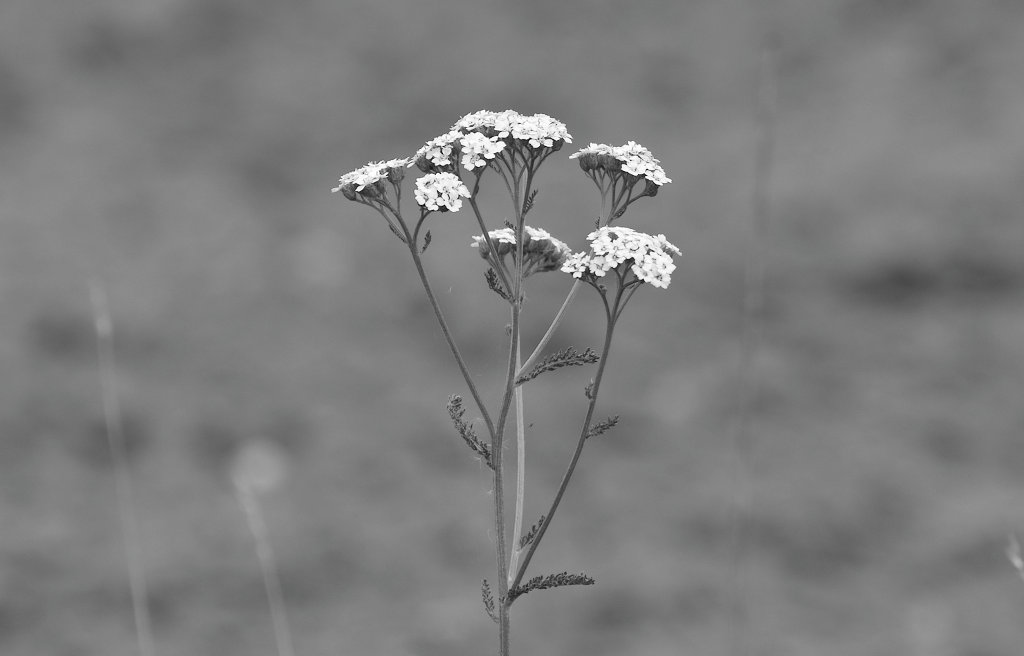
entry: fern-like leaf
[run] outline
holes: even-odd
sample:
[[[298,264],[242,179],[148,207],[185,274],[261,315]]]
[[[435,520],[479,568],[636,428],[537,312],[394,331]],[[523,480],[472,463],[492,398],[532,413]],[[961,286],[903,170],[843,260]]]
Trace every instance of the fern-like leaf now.
[[[520,385],[533,379],[543,373],[568,366],[579,366],[597,362],[600,358],[591,348],[587,348],[584,352],[580,353],[570,346],[563,350],[547,355],[537,362],[531,370],[517,379],[514,384]]]
[[[540,190],[534,189],[526,199],[524,202],[522,216],[525,217],[528,212],[533,208],[535,199],[539,191]]]
[[[394,225],[389,222],[388,225],[389,228],[395,236],[399,238],[403,243],[408,243],[404,235],[401,234]]]
[[[518,586],[509,591],[509,603],[511,603],[520,596],[534,590],[538,590],[575,585],[592,585],[595,583],[594,579],[584,574],[570,574],[566,572],[544,576],[537,576]]]
[[[425,253],[430,244],[432,240],[432,236],[429,230],[425,233],[423,245],[420,251],[420,255],[421,254]]]
[[[464,421],[463,417],[466,411],[462,404],[462,397],[455,395],[450,395],[447,408],[455,428],[459,435],[471,450],[478,454],[489,467],[493,470],[490,448],[477,437],[472,426]]]
[[[533,542],[534,539],[541,526],[545,520],[545,516],[541,515],[540,519],[520,538],[519,549],[524,549]]]
[[[588,430],[586,438],[588,439],[595,436],[600,435],[616,426],[619,420],[619,415],[607,418],[604,420],[594,425]]]
[[[495,604],[492,592],[488,582],[485,578],[482,583],[482,599],[484,608],[488,615],[495,623],[500,622],[495,611]]]
[[[488,268],[484,275],[489,288],[500,297],[506,301],[511,303],[511,296],[506,292],[497,275],[492,268]]]

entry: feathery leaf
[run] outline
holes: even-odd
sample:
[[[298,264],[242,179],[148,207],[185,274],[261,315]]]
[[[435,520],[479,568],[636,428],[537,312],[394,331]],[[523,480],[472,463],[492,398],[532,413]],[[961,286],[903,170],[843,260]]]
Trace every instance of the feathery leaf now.
[[[534,590],[538,590],[575,585],[592,585],[595,583],[594,579],[584,574],[570,574],[566,572],[544,576],[537,576],[532,578],[525,583],[521,584],[510,590],[508,594],[510,603],[520,596]]]
[[[597,362],[600,358],[591,348],[587,348],[584,352],[580,353],[570,346],[563,350],[545,356],[535,364],[531,370],[517,379],[514,384],[520,385],[533,379],[543,373],[568,366],[578,366]]]
[[[511,297],[504,289],[493,268],[489,268],[485,273],[485,278],[489,288],[495,293],[507,302],[511,302]]]
[[[490,448],[477,437],[472,426],[464,421],[463,417],[466,411],[462,404],[462,397],[457,395],[450,395],[447,408],[455,428],[459,435],[465,442],[470,449],[479,455],[488,466],[493,470]]]
[[[495,612],[495,604],[489,583],[485,578],[482,583],[482,599],[485,610],[490,618],[497,624],[499,620]]]
[[[545,516],[541,515],[540,519],[520,538],[519,549],[524,549],[533,541],[538,531],[545,520]]]
[[[595,424],[588,430],[586,438],[588,439],[595,436],[602,434],[617,425],[619,419],[619,415],[615,415]]]

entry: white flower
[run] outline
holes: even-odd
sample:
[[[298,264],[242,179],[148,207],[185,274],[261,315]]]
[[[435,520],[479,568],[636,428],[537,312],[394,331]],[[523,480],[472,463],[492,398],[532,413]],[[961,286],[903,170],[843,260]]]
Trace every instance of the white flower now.
[[[479,131],[487,133],[493,131],[493,136],[503,139],[508,137],[529,143],[532,148],[555,147],[555,142],[571,143],[572,139],[563,123],[545,114],[524,115],[512,110],[497,112],[482,110],[465,116],[454,124],[452,130],[466,133]]]
[[[661,288],[667,288],[671,280],[671,274],[676,267],[672,260],[672,254],[680,255],[681,251],[662,235],[652,236],[629,228],[605,226],[589,234],[587,238],[591,244],[590,251],[571,254],[562,266],[562,271],[572,274],[574,278],[581,278],[585,275],[602,278],[608,271],[629,263],[630,269],[639,280]]]
[[[405,167],[408,159],[394,159],[386,162],[371,162],[360,168],[345,174],[340,177],[338,186],[331,190],[338,193],[344,187],[350,184],[354,185],[354,191],[363,191],[366,186],[371,185],[386,178],[392,168]]]
[[[513,229],[508,227],[489,231],[488,235],[493,244],[504,244],[513,245],[516,243],[515,236]],[[470,247],[482,247],[486,249],[486,240],[483,235],[477,235],[472,237],[473,241]]]
[[[463,135],[455,129],[445,134],[437,137],[429,141],[417,151],[414,157],[410,159],[410,168],[421,156],[429,162],[435,166],[441,167],[451,164],[451,156],[455,143],[459,141]]]
[[[524,276],[537,272],[559,269],[572,252],[566,243],[552,236],[545,230],[523,225],[524,235],[522,251],[524,263]],[[471,246],[479,249],[482,257],[496,263],[506,255],[511,254],[515,257],[515,232],[511,227],[499,228],[488,233],[496,254],[491,254],[483,235],[474,236]]]
[[[460,210],[462,203],[461,198],[470,198],[470,193],[458,176],[451,173],[445,173],[428,174],[417,179],[414,195],[417,203],[431,211],[446,210],[454,212]]]
[[[581,166],[586,170],[617,167],[626,173],[638,177],[643,177],[655,185],[660,186],[671,182],[659,162],[647,148],[632,140],[621,146],[610,146],[606,144],[597,144],[593,143],[571,155],[570,159],[581,158]]]
[[[478,167],[483,167],[487,165],[487,160],[493,159],[497,153],[505,148],[505,143],[496,137],[488,137],[478,132],[471,132],[460,139],[459,143],[461,147],[462,159],[462,165],[466,170],[471,171]]]

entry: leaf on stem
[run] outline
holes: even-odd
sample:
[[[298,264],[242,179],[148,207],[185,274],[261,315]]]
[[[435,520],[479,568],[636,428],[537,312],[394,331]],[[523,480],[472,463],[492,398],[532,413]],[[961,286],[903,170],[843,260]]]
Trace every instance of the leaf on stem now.
[[[425,233],[424,241],[421,251],[420,249],[420,254],[425,253],[432,240],[432,236],[429,230]]]
[[[585,387],[584,393],[587,399],[592,399],[593,397],[592,395],[594,384],[593,378]]]
[[[405,237],[389,222],[388,225],[389,229],[404,243],[408,243]]]
[[[478,454],[491,469],[493,469],[490,448],[477,437],[472,426],[464,421],[463,417],[466,411],[462,404],[462,397],[457,395],[451,395],[448,401],[447,408],[457,432],[471,450]]]
[[[482,599],[484,608],[488,615],[495,623],[500,622],[495,611],[495,605],[494,600],[489,583],[485,578],[482,583]]]
[[[545,520],[545,516],[541,515],[540,519],[533,525],[530,528],[521,538],[519,544],[519,548],[520,550],[524,549],[533,542],[534,539],[541,526]]]
[[[584,352],[580,353],[570,346],[563,350],[544,356],[530,371],[516,379],[515,384],[520,385],[535,378],[543,373],[568,366],[578,366],[597,362],[600,358],[591,348],[587,348]]]
[[[619,418],[619,414],[613,417],[609,417],[602,421],[592,426],[587,433],[586,439],[602,434],[617,425]]]
[[[511,302],[511,296],[504,289],[493,268],[489,268],[485,273],[485,278],[489,288],[507,302]]]
[[[580,585],[592,585],[595,583],[594,579],[584,574],[570,574],[566,571],[558,574],[553,574],[545,576],[537,576],[532,578],[525,583],[517,586],[509,591],[508,595],[510,604],[520,596],[534,590],[539,590],[565,586]]]
[[[525,200],[523,205],[523,209],[522,216],[525,217],[528,212],[533,208],[535,199],[539,191],[538,189],[534,189]]]

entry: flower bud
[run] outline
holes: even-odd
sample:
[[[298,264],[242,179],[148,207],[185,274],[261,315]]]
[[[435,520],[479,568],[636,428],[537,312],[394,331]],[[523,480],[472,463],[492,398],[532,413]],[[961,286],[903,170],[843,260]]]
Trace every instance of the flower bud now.
[[[354,201],[357,198],[355,190],[355,183],[350,183],[342,185],[338,188],[346,199]]]
[[[400,183],[405,178],[405,165],[401,166],[390,167],[387,173],[387,178],[391,183],[396,184]]]

